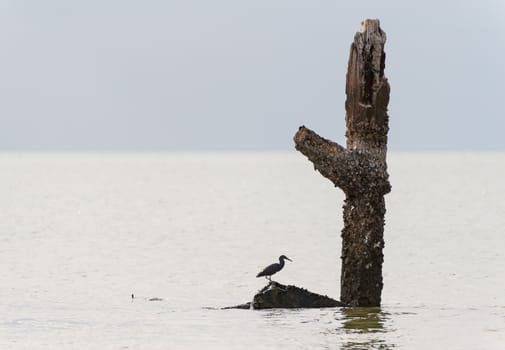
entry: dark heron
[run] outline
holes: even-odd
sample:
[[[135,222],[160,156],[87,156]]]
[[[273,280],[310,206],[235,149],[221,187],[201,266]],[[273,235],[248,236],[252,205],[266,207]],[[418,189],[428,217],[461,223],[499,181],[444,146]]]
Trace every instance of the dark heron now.
[[[274,263],[270,265],[265,268],[259,273],[258,273],[256,277],[260,277],[264,276],[269,280],[271,281],[271,276],[281,270],[284,266],[285,262],[284,260],[286,260],[293,261],[284,255],[279,256],[279,263]]]

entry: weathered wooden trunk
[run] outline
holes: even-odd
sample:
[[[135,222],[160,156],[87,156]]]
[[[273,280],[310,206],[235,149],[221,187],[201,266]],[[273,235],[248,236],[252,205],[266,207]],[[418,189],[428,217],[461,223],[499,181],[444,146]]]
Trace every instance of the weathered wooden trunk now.
[[[294,137],[296,148],[311,160],[317,170],[345,192],[346,197],[344,205],[344,226],[342,234],[341,302],[354,306],[379,306],[381,301],[383,252],[384,242],[383,238],[385,207],[384,197],[391,189],[388,177],[386,161],[388,122],[387,108],[389,100],[389,83],[384,75],[385,61],[384,47],[386,39],[385,33],[381,30],[379,20],[365,20],[351,45],[346,84],[346,108],[347,144],[346,148],[323,138],[302,125]]]

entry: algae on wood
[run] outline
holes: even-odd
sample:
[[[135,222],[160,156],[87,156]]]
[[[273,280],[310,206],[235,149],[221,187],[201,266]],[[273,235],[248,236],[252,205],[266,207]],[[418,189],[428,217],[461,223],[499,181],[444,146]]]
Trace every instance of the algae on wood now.
[[[391,187],[388,178],[386,160],[388,125],[387,109],[390,89],[388,81],[384,75],[385,61],[384,47],[386,39],[385,33],[381,30],[379,20],[367,20],[362,22],[361,30],[355,35],[350,51],[346,83],[346,126],[347,148],[321,137],[304,126],[300,127],[294,138],[296,149],[305,155],[314,164],[314,168],[344,191],[346,197],[343,208],[344,224],[342,236],[341,302],[353,306],[380,306],[383,283],[382,274],[384,239],[383,240],[385,208],[384,195],[391,191]]]

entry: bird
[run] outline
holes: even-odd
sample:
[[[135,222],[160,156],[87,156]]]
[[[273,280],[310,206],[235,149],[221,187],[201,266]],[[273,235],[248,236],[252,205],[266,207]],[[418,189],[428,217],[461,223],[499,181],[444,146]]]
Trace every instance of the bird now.
[[[279,258],[279,263],[274,263],[266,267],[260,272],[258,273],[256,277],[260,277],[265,276],[270,282],[271,280],[271,276],[279,271],[284,267],[285,261],[286,260],[293,261],[283,254]]]

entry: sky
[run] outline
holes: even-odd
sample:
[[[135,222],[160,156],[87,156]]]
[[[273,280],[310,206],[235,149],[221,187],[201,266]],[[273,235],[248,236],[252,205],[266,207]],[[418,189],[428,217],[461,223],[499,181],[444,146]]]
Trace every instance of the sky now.
[[[0,8],[0,151],[284,151],[293,149],[292,138],[300,125],[305,125],[323,136],[345,145],[345,79],[350,43],[364,18],[379,18],[387,36],[385,73],[391,84],[389,149],[395,151],[505,151],[505,86],[505,2],[501,0],[444,1],[366,0],[357,1],[289,0],[94,0],[80,1],[58,0],[1,0]]]

